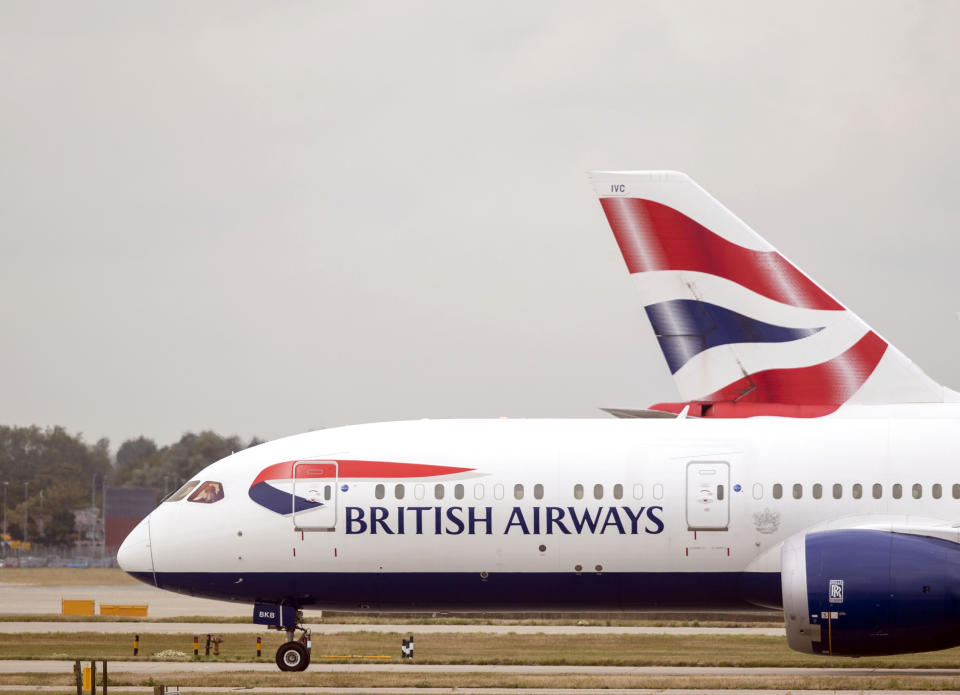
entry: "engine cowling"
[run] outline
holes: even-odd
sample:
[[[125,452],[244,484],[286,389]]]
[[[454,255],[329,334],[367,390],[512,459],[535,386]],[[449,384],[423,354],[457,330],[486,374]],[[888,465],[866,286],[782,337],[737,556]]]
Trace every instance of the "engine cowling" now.
[[[816,532],[792,537],[784,543],[781,558],[781,579],[788,644],[794,651],[841,656],[883,655],[944,649],[960,644],[960,544],[937,538],[878,530],[848,529]]]

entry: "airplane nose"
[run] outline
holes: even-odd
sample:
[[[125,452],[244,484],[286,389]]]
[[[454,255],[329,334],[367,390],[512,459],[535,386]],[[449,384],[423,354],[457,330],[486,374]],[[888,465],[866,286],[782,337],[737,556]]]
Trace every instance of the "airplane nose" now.
[[[124,571],[136,578],[154,584],[154,568],[150,538],[150,518],[148,514],[128,535],[119,548],[117,554],[117,562]]]

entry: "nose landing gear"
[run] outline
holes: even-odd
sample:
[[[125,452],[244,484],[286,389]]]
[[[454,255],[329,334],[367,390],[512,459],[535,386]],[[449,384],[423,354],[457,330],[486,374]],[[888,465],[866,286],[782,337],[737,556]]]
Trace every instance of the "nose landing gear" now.
[[[270,603],[255,603],[253,613],[253,623],[264,625],[270,630],[285,631],[286,635],[286,642],[279,647],[276,654],[276,665],[283,671],[304,671],[309,666],[312,645],[311,630],[302,625],[302,613],[296,606]],[[301,631],[301,636],[299,640],[294,640],[297,629]]]
[[[286,631],[287,641],[278,648],[276,655],[276,663],[281,671],[305,671],[309,665],[311,653],[312,641],[311,630],[300,625],[282,628]],[[302,630],[302,634],[299,640],[293,640],[296,629]]]

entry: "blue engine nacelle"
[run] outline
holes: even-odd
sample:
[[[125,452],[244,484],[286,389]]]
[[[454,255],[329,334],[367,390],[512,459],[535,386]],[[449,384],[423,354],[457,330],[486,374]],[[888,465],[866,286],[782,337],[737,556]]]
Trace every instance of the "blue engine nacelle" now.
[[[781,560],[781,578],[788,643],[791,648],[801,652],[842,656],[866,656],[938,650],[960,645],[960,545],[937,538],[876,530],[853,529],[816,532],[790,538],[784,544]]]

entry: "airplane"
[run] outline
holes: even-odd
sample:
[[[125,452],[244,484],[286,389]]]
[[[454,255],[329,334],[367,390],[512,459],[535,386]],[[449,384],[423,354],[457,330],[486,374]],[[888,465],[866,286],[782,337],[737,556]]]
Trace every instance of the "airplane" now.
[[[838,656],[880,655],[941,649],[960,644],[960,394],[941,386],[687,176],[676,171],[592,172],[592,182],[681,398],[642,409],[608,408],[615,418],[561,419],[421,420],[338,427],[271,441],[213,462],[163,502],[131,532],[117,553],[119,566],[138,579],[167,591],[252,604],[254,622],[287,633],[275,659],[281,671],[307,669],[312,638],[301,609],[392,611],[590,611],[783,609],[789,647],[802,652]]]

